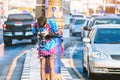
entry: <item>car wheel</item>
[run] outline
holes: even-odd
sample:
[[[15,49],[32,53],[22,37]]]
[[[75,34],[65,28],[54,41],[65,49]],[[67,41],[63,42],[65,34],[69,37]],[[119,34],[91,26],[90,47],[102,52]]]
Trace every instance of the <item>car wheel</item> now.
[[[83,72],[86,73],[87,73],[86,69],[83,65]]]
[[[93,76],[90,70],[91,69],[88,69],[87,74],[89,79],[93,78]]]
[[[82,65],[83,67],[83,69],[82,69],[84,73],[87,73],[87,71],[85,67],[84,66],[84,60]]]
[[[75,33],[72,33],[72,36],[75,36]]]
[[[94,77],[95,75],[94,74],[93,72],[92,74],[89,66],[89,62],[88,64],[88,68],[87,73],[89,79],[95,78]]]
[[[83,50],[82,53],[82,64],[83,70],[82,68],[83,72],[87,73],[87,71],[85,67],[84,66],[84,59]]]
[[[4,42],[5,46],[11,46],[12,44],[12,39],[11,39],[4,37]]]

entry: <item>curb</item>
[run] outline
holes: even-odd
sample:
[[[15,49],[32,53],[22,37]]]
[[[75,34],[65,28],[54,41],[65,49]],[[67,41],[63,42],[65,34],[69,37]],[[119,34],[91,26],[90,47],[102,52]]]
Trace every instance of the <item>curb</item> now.
[[[0,57],[4,55],[4,43],[1,43],[0,46]]]

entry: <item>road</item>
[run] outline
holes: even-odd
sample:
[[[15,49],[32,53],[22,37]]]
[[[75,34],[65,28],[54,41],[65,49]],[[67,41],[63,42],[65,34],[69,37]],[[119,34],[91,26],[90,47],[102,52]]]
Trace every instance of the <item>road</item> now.
[[[14,58],[21,54],[23,52],[27,50],[28,50],[34,46],[35,45],[30,44],[30,41],[28,40],[20,41],[14,40],[13,43],[13,45],[8,47],[5,47],[4,54],[4,56],[0,57],[0,80],[5,80],[8,73],[10,67],[12,63]],[[20,77],[22,73],[21,74],[22,68],[24,63],[25,55],[22,56],[18,59],[17,64],[14,71],[12,76],[15,76],[11,78],[13,79],[11,80],[20,80],[21,77]]]
[[[87,74],[82,71],[82,45],[83,45],[81,40],[80,39],[80,35],[75,36],[74,37],[72,36],[70,37],[71,41],[72,44],[65,50],[65,53],[64,60],[62,61],[66,62],[66,60],[72,61],[71,60],[72,57],[73,63],[74,66],[70,65],[68,68],[68,72],[70,73],[71,77],[76,78],[80,78],[80,80],[120,80],[120,79],[119,75],[97,75],[93,78],[95,79],[88,79]],[[14,59],[23,52],[30,49],[34,46],[32,43],[31,45],[29,40],[25,40],[21,41],[14,40],[13,43],[13,45],[9,47],[5,47],[5,53],[3,57],[0,57],[0,80],[5,80],[7,75],[8,75],[9,70],[11,65],[12,64]],[[17,63],[14,70],[12,75],[11,80],[20,80],[22,73],[24,62],[26,56],[25,54],[21,56],[17,61]],[[78,73],[76,71],[77,69]],[[74,47],[75,46],[77,47]]]

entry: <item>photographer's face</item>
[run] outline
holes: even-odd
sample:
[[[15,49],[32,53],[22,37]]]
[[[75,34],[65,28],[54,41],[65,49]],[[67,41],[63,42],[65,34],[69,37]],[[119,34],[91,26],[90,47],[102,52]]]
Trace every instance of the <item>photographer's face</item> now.
[[[47,21],[47,19],[46,18],[41,16],[41,18],[40,16],[37,20],[37,24],[38,22],[39,27],[45,27],[45,25]]]

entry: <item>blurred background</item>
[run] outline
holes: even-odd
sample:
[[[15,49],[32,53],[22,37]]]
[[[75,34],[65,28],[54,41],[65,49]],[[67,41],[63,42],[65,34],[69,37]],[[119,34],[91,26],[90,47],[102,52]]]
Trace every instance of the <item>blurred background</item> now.
[[[83,13],[87,15],[99,13],[119,13],[120,11],[120,0],[62,0],[64,13]],[[34,16],[35,14],[36,6],[38,6],[37,4],[42,0],[31,0],[33,1],[29,0],[0,0],[0,15],[7,15],[11,13],[24,12],[29,12],[33,14]]]

